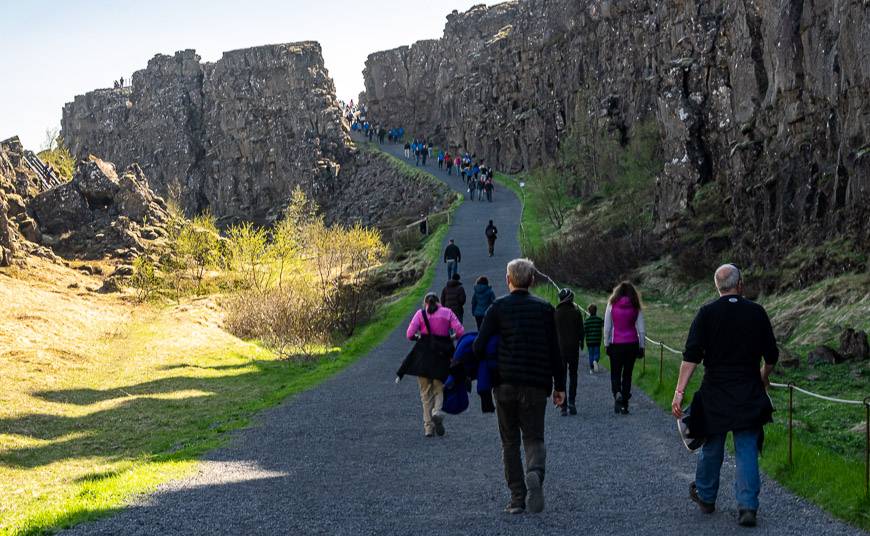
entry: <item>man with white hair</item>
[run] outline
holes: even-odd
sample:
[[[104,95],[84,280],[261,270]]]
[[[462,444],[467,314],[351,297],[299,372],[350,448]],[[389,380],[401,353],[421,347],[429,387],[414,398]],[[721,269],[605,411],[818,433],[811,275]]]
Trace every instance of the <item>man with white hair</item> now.
[[[498,335],[497,366],[493,381],[493,391],[502,446],[505,476],[512,498],[505,511],[514,515],[527,511],[539,514],[544,508],[543,484],[545,473],[546,451],[544,441],[544,425],[547,399],[552,392],[553,403],[559,407],[564,403],[566,377],[565,364],[559,351],[553,305],[530,294],[529,289],[534,281],[535,267],[529,259],[515,259],[507,265],[507,282],[511,293],[496,300],[487,311],[473,347],[477,356],[484,357],[490,338]],[[525,452],[525,471],[521,457],[521,445]]]
[[[682,406],[685,390],[698,364],[704,362],[704,376],[701,386],[694,396],[685,420],[691,438],[704,442],[698,459],[695,479],[690,486],[690,497],[705,514],[715,512],[726,434],[731,431],[734,440],[736,464],[735,493],[738,505],[738,523],[742,526],[755,526],[760,488],[758,454],[763,442],[763,426],[772,422],[773,407],[766,393],[770,376],[779,354],[769,318],[763,307],[743,297],[743,283],[739,267],[726,263],[715,271],[714,279],[720,298],[700,308],[691,326],[687,339],[678,381],[672,404],[672,412],[677,419],[683,419]]]

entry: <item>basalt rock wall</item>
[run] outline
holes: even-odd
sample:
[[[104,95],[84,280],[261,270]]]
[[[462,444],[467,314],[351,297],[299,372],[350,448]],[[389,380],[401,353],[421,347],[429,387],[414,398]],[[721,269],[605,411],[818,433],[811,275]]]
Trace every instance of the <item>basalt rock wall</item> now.
[[[273,221],[281,212],[297,184],[317,199],[323,193],[325,181],[338,175],[343,164],[353,157],[332,82],[323,64],[320,46],[312,41],[292,44],[272,45],[227,52],[216,63],[203,63],[193,50],[180,51],[173,56],[158,55],[133,76],[131,87],[97,90],[77,97],[63,109],[62,135],[77,158],[96,155],[124,168],[135,163],[141,167],[158,194],[179,200],[189,214],[209,209],[223,222],[250,220],[261,222]]]
[[[559,143],[576,123],[591,120],[625,141],[640,121],[652,121],[660,128],[665,167],[656,184],[655,213],[659,230],[673,229],[690,216],[691,200],[702,185],[719,182],[733,231],[733,246],[757,262],[769,262],[796,245],[844,236],[867,251],[870,190],[870,27],[870,3],[864,0],[739,0],[679,1],[522,0],[448,15],[443,38],[370,55],[365,67],[365,101],[374,120],[478,154],[503,171],[526,171],[557,160]]]

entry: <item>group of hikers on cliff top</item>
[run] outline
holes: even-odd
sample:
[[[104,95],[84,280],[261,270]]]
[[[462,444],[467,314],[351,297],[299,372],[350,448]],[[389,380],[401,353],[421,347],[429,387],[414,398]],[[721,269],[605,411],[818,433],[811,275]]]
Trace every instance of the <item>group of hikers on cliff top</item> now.
[[[423,411],[423,432],[426,437],[445,436],[445,415],[465,412],[472,383],[476,382],[482,412],[496,414],[502,449],[504,470],[510,499],[504,510],[511,514],[543,512],[546,450],[544,438],[547,397],[551,397],[562,416],[576,415],[577,376],[581,349],[587,348],[590,375],[600,371],[599,350],[602,342],[609,360],[614,412],[627,416],[632,395],[632,373],[636,360],[644,358],[645,328],[642,298],[633,284],[624,280],[614,287],[601,319],[594,304],[588,306],[585,321],[570,289],[561,289],[557,307],[531,294],[537,271],[530,259],[513,259],[505,269],[509,294],[497,298],[485,276],[477,278],[471,306],[478,332],[466,331],[463,325],[465,295],[458,272],[462,254],[452,239],[444,253],[449,279],[440,296],[429,292],[407,328],[407,338],[415,343],[397,372],[397,382],[405,375],[417,375]],[[766,391],[779,354],[768,315],[761,306],[743,297],[741,269],[731,263],[717,268],[713,279],[720,298],[701,307],[690,327],[671,408],[687,448],[700,451],[689,497],[703,513],[715,512],[727,433],[733,434],[736,465],[735,488],[740,526],[756,526],[760,486],[758,455],[764,440],[763,426],[772,422],[773,407]],[[704,378],[689,407],[684,407],[685,390],[699,363],[704,363]],[[520,452],[525,451],[525,468]]]

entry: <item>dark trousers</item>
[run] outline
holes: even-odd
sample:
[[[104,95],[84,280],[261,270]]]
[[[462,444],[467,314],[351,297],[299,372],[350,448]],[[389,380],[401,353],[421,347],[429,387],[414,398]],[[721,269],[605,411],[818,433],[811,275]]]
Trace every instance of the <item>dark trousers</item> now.
[[[494,254],[494,248],[496,239],[494,238],[488,238],[488,252],[489,256],[493,256]]]
[[[483,321],[484,317],[485,316],[477,316],[475,315],[474,317],[478,331],[479,331]]]
[[[544,426],[546,405],[548,394],[547,390],[538,387],[518,386],[503,384],[493,389],[500,436],[502,443],[504,468],[506,481],[511,493],[511,505],[525,505],[526,488],[525,481],[526,472],[538,472],[542,483],[545,475],[546,451],[544,440]],[[525,472],[521,456],[521,446],[525,453]]]
[[[632,376],[634,366],[636,360],[639,355],[639,346],[636,342],[627,344],[610,344],[608,351],[611,366],[610,369],[613,394],[621,393],[624,400],[627,401],[631,398]]]
[[[567,399],[563,407],[567,407],[568,404],[575,405],[577,389],[579,358],[579,350],[568,355],[563,355],[563,358],[567,365],[567,375],[568,395]]]

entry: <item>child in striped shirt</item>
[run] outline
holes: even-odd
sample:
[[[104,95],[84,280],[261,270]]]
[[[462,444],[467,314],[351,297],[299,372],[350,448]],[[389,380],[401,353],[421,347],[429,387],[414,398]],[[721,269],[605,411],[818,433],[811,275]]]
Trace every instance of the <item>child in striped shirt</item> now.
[[[600,348],[604,323],[602,319],[596,315],[597,311],[597,306],[591,303],[588,307],[589,316],[584,323],[585,332],[584,336],[588,354],[590,375],[600,371],[599,363],[600,355]]]

